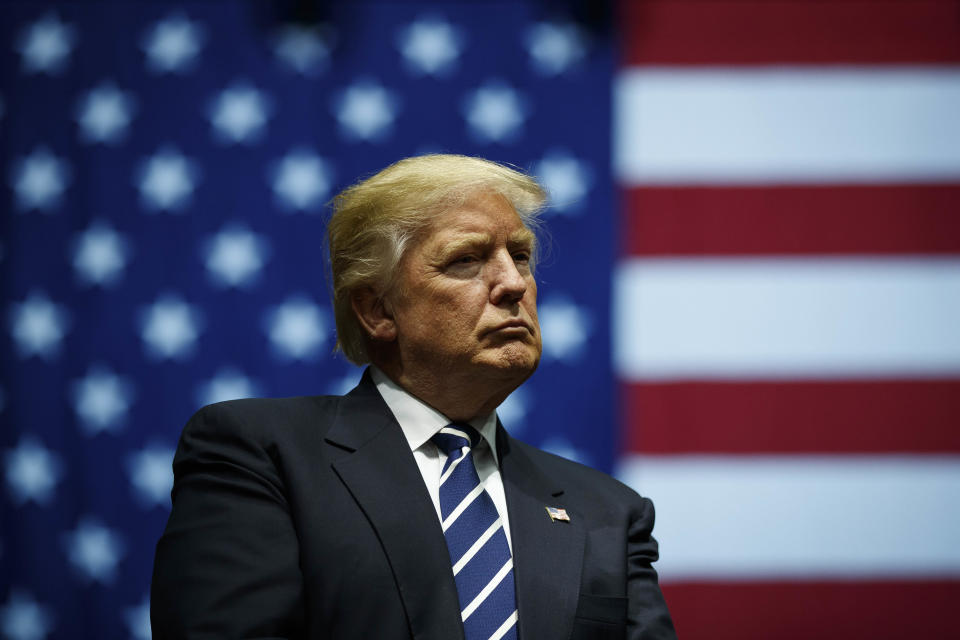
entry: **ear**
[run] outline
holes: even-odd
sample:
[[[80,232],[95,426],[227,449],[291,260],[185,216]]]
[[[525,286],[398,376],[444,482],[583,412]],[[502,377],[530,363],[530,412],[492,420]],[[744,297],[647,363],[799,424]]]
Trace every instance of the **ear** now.
[[[397,335],[397,329],[389,303],[368,286],[354,292],[351,297],[351,306],[358,320],[369,337],[376,341],[389,342],[395,340]]]

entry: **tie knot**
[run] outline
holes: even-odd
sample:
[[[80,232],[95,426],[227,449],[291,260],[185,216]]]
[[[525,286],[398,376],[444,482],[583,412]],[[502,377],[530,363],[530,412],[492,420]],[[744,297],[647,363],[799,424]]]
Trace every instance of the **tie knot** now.
[[[463,447],[474,447],[479,442],[480,436],[476,429],[469,425],[464,423],[453,423],[441,429],[431,439],[448,457],[455,452],[459,452]]]

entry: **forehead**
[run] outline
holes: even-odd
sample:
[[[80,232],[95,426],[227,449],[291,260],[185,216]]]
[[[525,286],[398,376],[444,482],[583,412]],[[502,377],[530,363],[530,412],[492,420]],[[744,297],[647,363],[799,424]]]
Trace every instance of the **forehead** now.
[[[534,235],[525,225],[510,202],[504,196],[494,193],[485,193],[470,198],[460,205],[438,215],[427,228],[424,239],[427,243],[450,241],[473,236],[479,237],[484,236],[492,240],[502,238],[508,241],[534,241]]]

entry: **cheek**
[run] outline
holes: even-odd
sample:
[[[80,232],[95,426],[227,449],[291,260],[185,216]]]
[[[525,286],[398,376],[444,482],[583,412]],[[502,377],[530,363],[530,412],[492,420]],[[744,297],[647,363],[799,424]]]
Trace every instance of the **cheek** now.
[[[472,331],[478,323],[484,309],[484,302],[479,296],[463,290],[457,291],[433,291],[428,303],[423,305],[423,312],[419,320],[419,329],[423,330],[429,327],[434,329],[434,335],[440,334],[462,336],[472,335]]]
[[[445,303],[455,310],[458,315],[465,317],[471,317],[476,316],[482,313],[489,299],[489,290],[480,282],[470,282],[449,291],[445,292]]]
[[[523,303],[532,320],[537,324],[538,334],[539,332],[539,324],[537,312],[537,289],[535,281],[531,278],[527,293],[524,297]]]

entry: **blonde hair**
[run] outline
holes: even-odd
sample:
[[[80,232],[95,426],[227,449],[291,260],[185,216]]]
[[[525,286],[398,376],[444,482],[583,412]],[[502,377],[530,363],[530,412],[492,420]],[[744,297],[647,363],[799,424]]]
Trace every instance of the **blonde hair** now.
[[[547,199],[543,188],[530,176],[506,166],[484,159],[459,155],[433,154],[402,159],[372,176],[345,189],[334,198],[332,215],[327,229],[332,276],[332,293],[337,335],[337,347],[352,362],[359,365],[369,362],[365,334],[352,309],[351,297],[358,289],[370,287],[381,296],[394,286],[399,264],[411,240],[438,216],[463,204],[478,193],[498,193],[509,201],[527,228],[536,233],[539,227],[538,214]]]

